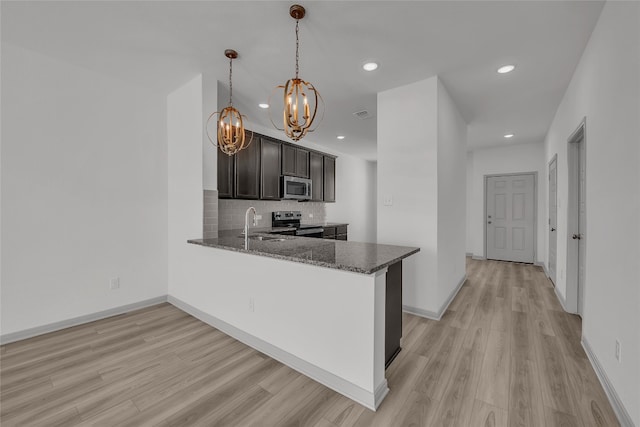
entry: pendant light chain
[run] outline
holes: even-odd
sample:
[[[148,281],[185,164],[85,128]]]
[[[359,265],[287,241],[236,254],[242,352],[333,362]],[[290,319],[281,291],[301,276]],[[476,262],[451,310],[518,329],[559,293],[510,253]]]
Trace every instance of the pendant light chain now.
[[[232,58],[228,58],[230,59],[230,64],[229,81],[229,85],[230,89],[229,94],[230,94],[229,105],[232,106]]]
[[[299,77],[299,27],[299,20],[296,20],[296,31],[295,29],[296,35],[296,77],[294,78],[298,79]]]

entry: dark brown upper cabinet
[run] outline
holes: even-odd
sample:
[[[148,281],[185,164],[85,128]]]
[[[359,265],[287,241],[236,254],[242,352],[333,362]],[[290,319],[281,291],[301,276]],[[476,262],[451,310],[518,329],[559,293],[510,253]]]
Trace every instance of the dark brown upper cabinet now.
[[[313,152],[309,152],[310,159],[309,176],[312,181],[312,201],[323,201],[323,162],[324,156],[321,154]]]
[[[260,192],[260,198],[267,200],[280,200],[280,176],[281,154],[281,143],[278,141],[262,137],[261,140],[261,169]]]
[[[324,156],[323,179],[323,200],[326,202],[335,202],[335,157]]]
[[[235,172],[235,155],[230,156],[222,152],[218,148],[217,153],[217,175],[218,197],[221,198],[231,198],[235,197],[234,192],[235,178],[234,180]]]
[[[217,163],[218,191],[219,198],[280,200],[280,175],[287,175],[308,178],[312,180],[312,201],[335,202],[335,157],[311,150],[306,150],[270,137],[254,134],[251,145],[232,156],[227,155],[219,151]]]
[[[307,178],[309,178],[309,151],[286,144],[282,144],[282,175],[286,175]]]
[[[282,144],[282,175],[288,175],[292,176],[296,175],[296,148],[286,144]]]
[[[260,162],[261,156],[261,138],[254,134],[252,142],[248,147],[235,154],[235,198],[244,199],[260,199],[260,176],[261,166]]]
[[[309,160],[310,152],[304,149],[296,148],[296,175],[305,178],[309,178]]]

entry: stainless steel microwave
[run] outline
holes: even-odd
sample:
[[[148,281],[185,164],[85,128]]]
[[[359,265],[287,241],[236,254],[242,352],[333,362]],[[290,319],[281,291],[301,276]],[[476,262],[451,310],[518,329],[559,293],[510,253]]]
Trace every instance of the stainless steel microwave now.
[[[281,199],[311,200],[312,195],[312,181],[309,179],[290,176],[281,176]]]

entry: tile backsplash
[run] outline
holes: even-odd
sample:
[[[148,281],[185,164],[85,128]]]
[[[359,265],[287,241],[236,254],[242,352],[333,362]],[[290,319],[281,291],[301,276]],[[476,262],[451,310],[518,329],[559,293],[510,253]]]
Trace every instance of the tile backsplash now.
[[[217,224],[219,230],[240,229],[244,228],[244,221],[246,210],[251,206],[255,207],[257,214],[262,216],[262,219],[258,220],[258,227],[267,227],[271,226],[271,213],[274,211],[297,210],[302,212],[302,223],[320,223],[326,221],[325,203],[321,202],[274,201],[256,200],[219,199],[217,205]],[[206,223],[207,211],[206,194],[205,197],[205,221]],[[309,214],[313,215],[312,219]]]
[[[203,238],[214,238],[218,237],[218,224],[219,220],[218,207],[218,192],[215,190],[204,190],[203,199],[204,202],[203,207]]]

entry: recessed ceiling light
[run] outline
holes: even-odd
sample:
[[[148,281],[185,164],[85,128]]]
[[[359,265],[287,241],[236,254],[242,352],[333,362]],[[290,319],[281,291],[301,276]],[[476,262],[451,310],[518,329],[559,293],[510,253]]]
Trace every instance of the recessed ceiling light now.
[[[269,104],[265,103],[261,103],[257,105],[261,108],[264,109],[265,109],[269,108]]]
[[[339,135],[336,137],[338,140],[342,140],[345,139],[345,136],[343,135]]]
[[[378,68],[378,64],[375,62],[368,62],[364,64],[363,64],[362,68],[366,71],[373,71],[377,69]]]
[[[513,137],[515,135],[513,134],[506,134],[505,133],[504,138],[507,138],[508,139]]]
[[[503,74],[508,73],[514,70],[516,66],[512,65],[504,65],[497,70],[498,73]]]

